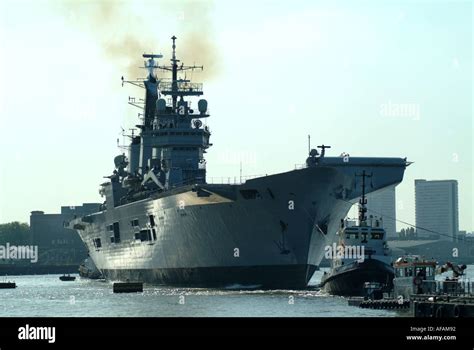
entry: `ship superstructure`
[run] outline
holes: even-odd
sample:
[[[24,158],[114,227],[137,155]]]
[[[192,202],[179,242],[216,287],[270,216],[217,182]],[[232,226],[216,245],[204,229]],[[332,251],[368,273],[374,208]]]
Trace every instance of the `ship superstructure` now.
[[[321,153],[311,148],[305,164],[301,169],[255,178],[240,184],[210,184],[206,182],[205,154],[210,144],[210,131],[202,121],[209,117],[207,101],[200,98],[195,111],[187,99],[203,95],[202,85],[178,77],[178,72],[201,68],[196,66],[186,66],[176,58],[176,38],[173,37],[171,65],[165,66],[157,64],[162,55],[144,54],[148,75],[144,81],[128,82],[145,88],[142,123],[137,126],[140,133],[131,135],[131,142],[128,155],[121,154],[114,159],[115,169],[108,181],[102,184],[100,192],[106,198],[101,211],[72,221],[69,226],[77,231],[87,246],[91,258],[104,277],[115,280],[138,280],[142,282],[192,286],[252,285],[267,288],[301,288],[306,286],[323,256],[325,246],[333,243],[340,220],[362,193],[354,184],[354,173],[366,170],[374,174],[373,191],[398,183],[402,180],[407,161],[400,158],[326,157],[325,150],[328,146],[319,146]],[[160,79],[154,74],[156,70],[172,73],[170,80]],[[131,100],[132,104],[141,106],[137,101]]]
[[[184,185],[195,184],[202,184],[206,182],[206,174],[204,154],[209,146],[210,131],[208,127],[203,125],[202,119],[209,117],[207,113],[207,102],[204,98],[198,101],[198,111],[192,110],[190,102],[185,99],[191,97],[197,97],[203,94],[202,84],[178,78],[178,73],[189,70],[202,69],[202,66],[184,66],[176,57],[176,37],[173,37],[171,65],[158,65],[157,60],[163,55],[149,54],[142,54],[146,59],[144,67],[148,72],[147,78],[143,81],[122,81],[145,88],[144,106],[138,105],[135,99],[131,99],[130,103],[143,109],[142,123],[136,126],[141,130],[138,136],[132,134],[128,158],[124,155],[116,156],[115,161],[116,169],[111,177],[111,182],[103,183],[101,192],[107,197],[106,203],[112,203],[116,206],[132,202],[140,198],[146,198],[149,194],[164,191]],[[158,80],[155,70],[170,71],[172,76],[170,80]]]

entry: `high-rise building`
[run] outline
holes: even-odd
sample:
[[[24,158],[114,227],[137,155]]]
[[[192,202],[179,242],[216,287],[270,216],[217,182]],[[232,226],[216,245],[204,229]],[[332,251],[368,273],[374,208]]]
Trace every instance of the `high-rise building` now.
[[[458,184],[456,180],[435,180],[429,181],[422,179],[415,179],[415,204],[416,216],[417,236],[420,238],[430,238],[450,240],[456,240],[459,231],[458,210]]]

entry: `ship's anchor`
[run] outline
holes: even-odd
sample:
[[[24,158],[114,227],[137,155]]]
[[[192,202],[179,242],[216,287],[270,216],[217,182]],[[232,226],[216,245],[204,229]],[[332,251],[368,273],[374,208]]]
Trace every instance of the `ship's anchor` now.
[[[290,250],[286,248],[285,243],[285,239],[284,234],[286,231],[288,226],[289,225],[281,220],[280,219],[281,233],[282,237],[281,241],[277,241],[275,240],[274,242],[277,246],[280,251],[280,254],[286,255],[290,253]]]

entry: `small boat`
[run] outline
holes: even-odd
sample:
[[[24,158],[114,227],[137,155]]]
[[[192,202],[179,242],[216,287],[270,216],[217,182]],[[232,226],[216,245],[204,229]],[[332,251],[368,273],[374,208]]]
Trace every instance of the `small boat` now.
[[[16,288],[16,283],[11,281],[7,281],[7,276],[4,276],[3,281],[0,281],[0,289],[11,289]]]
[[[128,282],[115,282],[113,285],[113,293],[126,293],[143,292],[143,283],[141,282],[132,282],[126,281]]]
[[[406,299],[413,300],[415,295],[433,295],[438,294],[455,296],[458,295],[471,294],[471,290],[469,282],[461,278],[465,275],[466,265],[457,265],[447,261],[444,265],[438,265],[436,260],[432,259],[427,259],[418,255],[406,255],[397,259],[394,264],[395,271],[394,286],[394,297],[402,297]],[[436,280],[436,276],[448,271],[452,271],[452,277],[447,277],[443,280]]]
[[[11,289],[16,288],[16,284],[17,283],[13,282],[7,281],[9,282],[0,282],[0,289]]]
[[[394,262],[395,273],[395,277],[393,281],[394,287],[394,291],[393,293],[396,298],[402,297],[407,300],[410,300],[412,295],[417,294],[429,294],[434,292],[436,288],[435,281],[436,268],[437,264],[436,260],[430,259],[426,259],[418,255],[407,255],[399,258]]]
[[[66,275],[61,276],[58,278],[62,281],[73,281],[77,278],[75,276],[71,276],[68,274]]]

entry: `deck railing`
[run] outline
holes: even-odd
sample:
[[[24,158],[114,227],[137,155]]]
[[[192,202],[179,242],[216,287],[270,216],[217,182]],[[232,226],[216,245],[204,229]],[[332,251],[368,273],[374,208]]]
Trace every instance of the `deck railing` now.
[[[422,285],[423,289],[421,290],[429,290],[431,294],[442,296],[474,296],[474,282],[469,279],[463,279],[461,280],[448,280],[438,281],[440,280],[432,281],[423,281]]]
[[[234,184],[236,185],[245,183],[247,180],[268,176],[268,174],[261,174],[257,175],[236,176],[230,177],[207,177],[205,181],[209,184]]]

